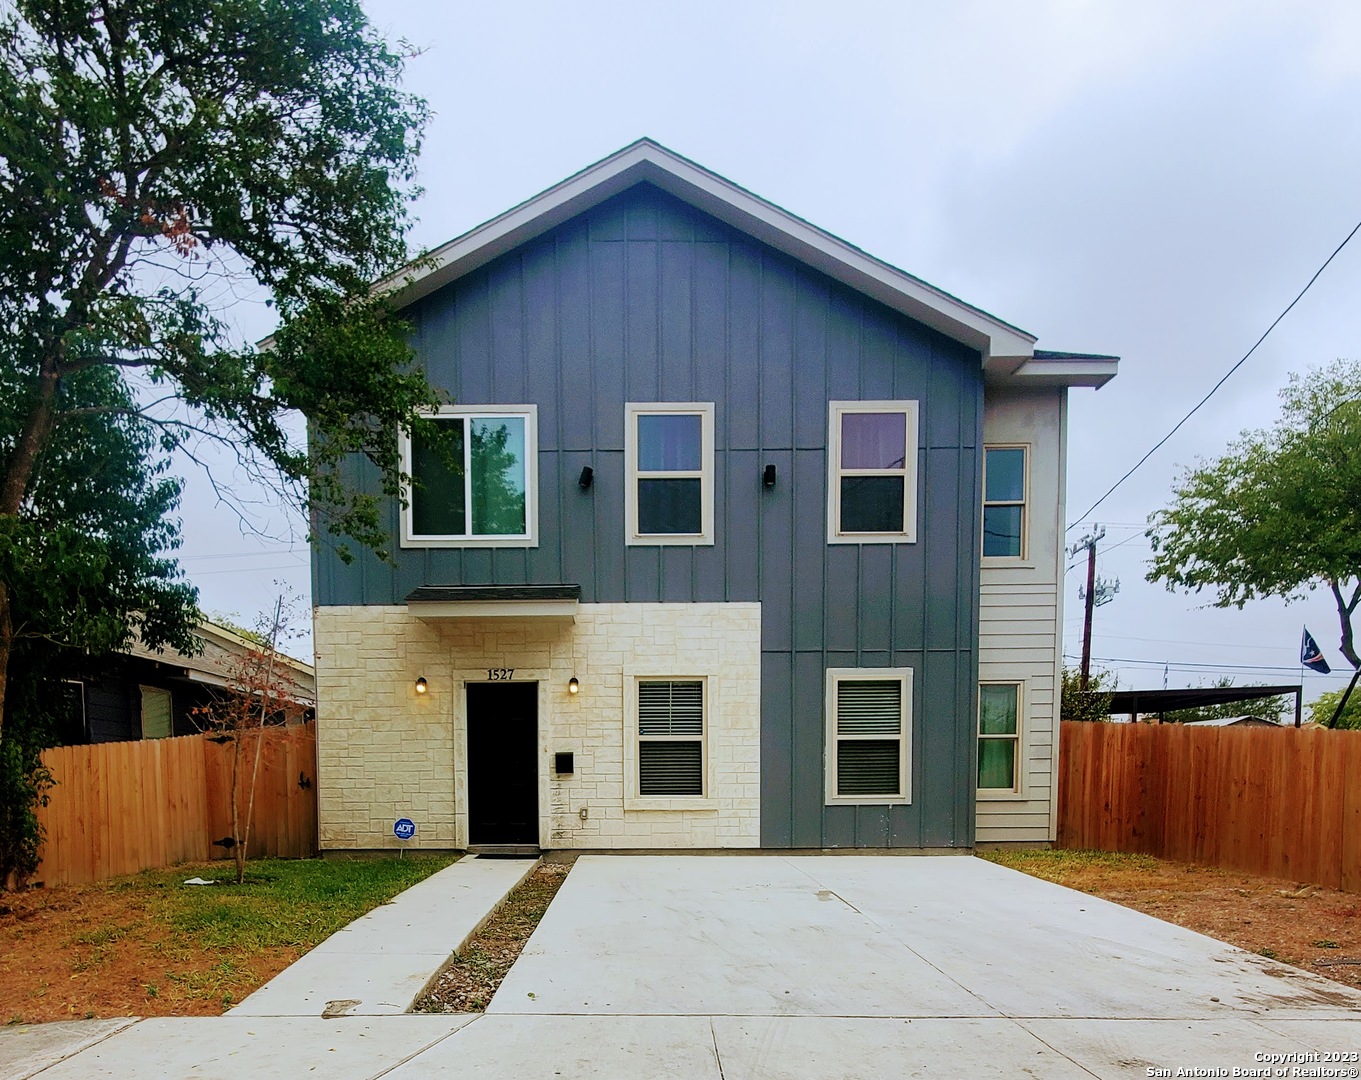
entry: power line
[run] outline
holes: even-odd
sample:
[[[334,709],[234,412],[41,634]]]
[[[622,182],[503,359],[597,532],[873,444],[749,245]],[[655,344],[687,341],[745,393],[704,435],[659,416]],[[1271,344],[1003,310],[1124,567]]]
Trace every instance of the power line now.
[[[1182,670],[1233,671],[1269,672],[1281,672],[1298,674],[1299,666],[1217,664],[1182,661],[1172,661],[1103,657],[1094,656],[1090,659],[1104,663],[1167,667]],[[1334,678],[1350,678],[1352,672],[1336,672],[1330,676]],[[1064,653],[1065,659],[1079,659],[1075,654]],[[1315,675],[1311,678],[1316,678],[1321,676]]]
[[[246,568],[237,568],[191,571],[188,576],[192,578],[225,574],[247,575],[282,570],[295,570],[306,564],[301,560],[297,560],[291,563],[271,566],[258,566]]]
[[[1107,634],[1102,636],[1108,640],[1123,641],[1131,641],[1167,645],[1189,645],[1223,649],[1283,652],[1288,652],[1291,646],[1283,647],[1279,645],[1258,645],[1218,642],[1197,641],[1160,638],[1154,639],[1124,635]]]
[[[306,550],[305,546],[294,545],[289,547],[269,548],[250,551],[213,553],[196,555],[179,555],[176,560],[182,562],[246,558],[281,555]]]
[[[1104,554],[1109,555],[1112,551],[1136,541],[1144,539],[1144,533],[1135,533],[1129,537],[1105,549]]]
[[[1141,458],[1072,524],[1068,525],[1065,531],[1069,531],[1084,520],[1132,475],[1185,424],[1252,355],[1268,336],[1310,289],[1319,277],[1361,228],[1360,220],[1312,276],[1302,290],[1272,322],[1247,352],[1224,375],[1196,405],[1187,413]]]

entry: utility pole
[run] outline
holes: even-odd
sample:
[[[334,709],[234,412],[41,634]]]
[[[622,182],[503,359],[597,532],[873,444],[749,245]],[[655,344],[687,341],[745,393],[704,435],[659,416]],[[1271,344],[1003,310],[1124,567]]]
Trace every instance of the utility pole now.
[[[1085,601],[1083,642],[1080,675],[1080,690],[1087,691],[1090,679],[1091,639],[1094,608],[1110,602],[1119,590],[1119,580],[1107,581],[1096,577],[1096,545],[1105,535],[1104,527],[1097,525],[1087,536],[1069,548],[1069,556],[1075,556],[1085,548],[1088,558],[1086,588],[1079,590],[1079,597]]]

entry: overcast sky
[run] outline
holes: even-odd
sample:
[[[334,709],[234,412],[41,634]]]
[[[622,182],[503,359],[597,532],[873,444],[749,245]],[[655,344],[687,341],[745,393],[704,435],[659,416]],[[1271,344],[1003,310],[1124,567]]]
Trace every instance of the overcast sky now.
[[[1103,390],[1071,393],[1069,518],[1072,522],[1238,360],[1361,217],[1361,3],[1064,2],[888,3],[485,4],[372,0],[366,5],[377,27],[424,50],[409,66],[408,83],[434,110],[423,153],[417,245],[443,243],[644,134],[858,246],[1038,336],[1040,347],[1120,354],[1121,374]],[[1306,621],[1337,668],[1337,617],[1326,592],[1289,607],[1269,601],[1226,612],[1144,582],[1146,514],[1165,504],[1179,468],[1220,452],[1240,430],[1271,423],[1286,373],[1361,354],[1361,238],[1356,239],[1257,353],[1198,416],[1093,515],[1108,531],[1099,571],[1122,582],[1118,598],[1097,612],[1093,655],[1150,664],[1109,663],[1125,686],[1162,686],[1196,685],[1230,673],[1243,682],[1295,680],[1300,626]],[[187,477],[184,562],[208,609],[250,621],[282,581],[307,592],[306,548],[243,535],[200,476]],[[1065,581],[1067,653],[1081,647],[1077,569]],[[1310,697],[1338,680],[1307,676]]]

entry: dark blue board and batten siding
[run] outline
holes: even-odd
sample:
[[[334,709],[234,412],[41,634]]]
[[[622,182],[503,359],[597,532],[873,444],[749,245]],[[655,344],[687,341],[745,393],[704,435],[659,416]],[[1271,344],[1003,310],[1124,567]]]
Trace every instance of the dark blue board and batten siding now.
[[[891,310],[647,185],[639,185],[440,290],[408,309],[416,349],[433,382],[463,403],[538,404],[540,540],[534,549],[398,550],[395,569],[366,556],[347,567],[334,558],[317,559],[316,597],[319,604],[399,604],[419,585],[579,582],[584,602],[762,602],[762,845],[773,847],[964,847],[972,844],[982,380],[978,353]],[[921,403],[917,544],[828,546],[826,536],[828,400],[916,399]],[[626,547],[624,540],[624,402],[669,401],[716,402],[715,545],[704,547]],[[885,807],[824,806],[824,673],[828,667],[913,667],[912,806]],[[583,493],[576,480],[586,464],[596,471],[593,487]],[[761,487],[766,463],[778,469],[775,488]]]

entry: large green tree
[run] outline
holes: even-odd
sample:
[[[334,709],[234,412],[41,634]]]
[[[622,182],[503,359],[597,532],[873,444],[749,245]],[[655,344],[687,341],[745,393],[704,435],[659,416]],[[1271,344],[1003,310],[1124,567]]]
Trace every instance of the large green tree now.
[[[1281,394],[1282,408],[1274,427],[1246,432],[1218,459],[1185,471],[1175,485],[1172,505],[1151,515],[1149,535],[1154,552],[1148,578],[1174,588],[1212,592],[1215,606],[1240,608],[1250,600],[1273,595],[1291,601],[1325,586],[1334,598],[1339,620],[1340,650],[1353,667],[1361,667],[1351,622],[1361,600],[1361,370],[1352,362],[1340,360],[1327,367],[1291,377]]]
[[[396,430],[410,427],[414,410],[437,402],[423,375],[409,369],[405,331],[369,283],[394,273],[407,261],[408,210],[425,105],[399,88],[404,58],[369,27],[358,0],[16,0],[0,9],[0,324],[8,424],[0,433],[0,697],[0,725],[4,725],[24,562],[35,479],[58,434],[84,416],[122,416],[152,427],[166,452],[217,444],[334,534],[380,549],[387,541],[374,498],[358,494],[342,481],[338,465],[353,454],[369,458],[388,495],[400,491]],[[94,598],[59,628],[62,641],[79,642],[95,624],[108,644],[136,629],[152,644],[175,640],[153,608],[113,611]],[[242,295],[272,303],[279,322],[271,348],[258,350],[245,341],[229,306]],[[72,379],[102,371],[113,397],[93,405],[62,394]]]
[[[182,580],[172,554],[180,541],[174,512],[180,495],[180,483],[167,474],[167,461],[154,428],[136,416],[128,391],[115,370],[93,366],[63,378],[55,402],[61,416],[36,461],[20,516],[8,519],[0,550],[0,578],[9,583],[12,647],[5,739],[0,744],[0,883],[27,875],[35,868],[39,838],[34,809],[46,782],[39,755],[59,740],[63,700],[61,679],[80,671],[86,654],[99,655],[125,644],[131,624],[137,623],[145,641],[195,650],[196,592]],[[0,440],[13,440],[21,417],[0,409]],[[14,370],[0,364],[0,397],[9,398]]]

